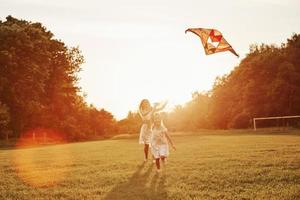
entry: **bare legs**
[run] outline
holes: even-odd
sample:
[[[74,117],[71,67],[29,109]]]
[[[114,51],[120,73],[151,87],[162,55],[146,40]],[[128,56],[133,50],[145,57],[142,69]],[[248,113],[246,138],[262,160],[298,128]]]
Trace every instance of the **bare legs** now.
[[[161,156],[160,158],[156,158],[155,160],[156,168],[157,166],[157,171],[160,171],[160,159],[164,165],[166,158],[167,157]]]
[[[148,160],[148,156],[149,152],[148,154],[149,150],[149,144],[144,144],[144,160],[145,162]],[[155,158],[152,154],[153,164],[155,162]]]
[[[166,158],[167,157],[162,156],[161,159],[163,164],[165,164]]]
[[[147,161],[148,157],[149,145],[150,144],[145,144],[144,147],[144,161]]]
[[[160,158],[157,158],[156,160],[155,158],[157,170],[160,170]]]

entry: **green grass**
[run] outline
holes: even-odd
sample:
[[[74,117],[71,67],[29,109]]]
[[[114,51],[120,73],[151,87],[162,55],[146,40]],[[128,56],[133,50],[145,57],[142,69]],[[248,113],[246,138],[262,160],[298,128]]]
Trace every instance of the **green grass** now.
[[[177,147],[177,152],[172,151],[167,164],[160,174],[156,173],[154,165],[150,162],[142,165],[142,146],[137,144],[137,138],[130,138],[68,144],[29,148],[0,150],[0,199],[105,199],[109,200],[120,199],[250,199],[300,199],[300,134],[289,135],[285,134],[237,134],[231,134],[223,133],[210,135],[206,134],[172,135]]]

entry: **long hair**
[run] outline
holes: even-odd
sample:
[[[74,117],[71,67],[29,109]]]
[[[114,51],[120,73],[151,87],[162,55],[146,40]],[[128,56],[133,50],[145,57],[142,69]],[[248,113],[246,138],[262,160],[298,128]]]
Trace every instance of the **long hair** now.
[[[139,106],[139,110],[142,111],[144,111],[145,108],[144,108],[146,104],[151,108],[151,107],[150,103],[148,99],[143,99],[140,104]]]

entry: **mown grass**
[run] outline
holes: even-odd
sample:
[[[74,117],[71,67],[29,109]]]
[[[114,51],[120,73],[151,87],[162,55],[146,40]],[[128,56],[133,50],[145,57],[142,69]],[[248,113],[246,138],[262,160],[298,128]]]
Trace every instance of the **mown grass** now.
[[[151,162],[142,163],[142,146],[138,145],[136,138],[131,138],[78,143],[19,149],[0,150],[0,199],[128,199],[279,199],[300,199],[300,136],[296,134],[291,135],[285,134],[215,134],[211,135],[194,133],[187,136],[180,134],[173,137],[177,147],[177,152],[172,151],[168,163],[160,174],[156,173],[155,168]]]

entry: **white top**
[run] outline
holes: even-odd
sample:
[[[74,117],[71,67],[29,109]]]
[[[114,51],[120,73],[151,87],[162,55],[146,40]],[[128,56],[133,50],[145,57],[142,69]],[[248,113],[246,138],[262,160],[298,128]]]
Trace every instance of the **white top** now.
[[[169,149],[168,142],[166,136],[167,130],[164,126],[160,126],[162,127],[152,129],[151,139],[151,143],[150,143],[152,155],[153,155],[155,159],[162,157],[168,157],[169,153]]]
[[[167,130],[168,129],[162,126],[159,128],[153,128],[152,130],[151,145],[154,146],[163,145],[167,145],[168,143],[166,136]]]
[[[145,112],[141,110],[140,111],[139,113],[143,121],[147,121],[151,120],[152,115],[153,111],[153,108],[151,111],[147,112]]]
[[[152,109],[152,110],[148,112],[144,112],[141,110],[139,110],[139,113],[142,119],[143,123],[141,127],[139,139],[139,144],[150,144],[151,134],[151,121],[154,109]]]

